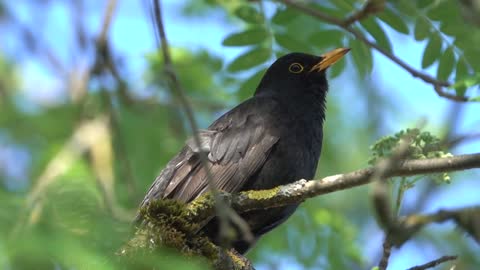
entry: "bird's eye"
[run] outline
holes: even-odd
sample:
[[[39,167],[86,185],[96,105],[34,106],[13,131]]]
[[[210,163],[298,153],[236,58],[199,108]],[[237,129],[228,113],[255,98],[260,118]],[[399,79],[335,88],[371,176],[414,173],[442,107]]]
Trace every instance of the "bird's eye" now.
[[[289,67],[289,71],[292,73],[300,73],[302,72],[304,68],[301,64],[297,63],[292,63]]]

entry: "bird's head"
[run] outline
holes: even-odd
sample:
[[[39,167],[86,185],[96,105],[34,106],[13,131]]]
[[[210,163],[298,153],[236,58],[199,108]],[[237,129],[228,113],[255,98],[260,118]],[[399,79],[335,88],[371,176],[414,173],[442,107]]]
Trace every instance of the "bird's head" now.
[[[345,48],[338,48],[319,56],[302,53],[291,53],[278,58],[268,69],[264,75],[257,89],[255,94],[274,93],[285,94],[289,96],[300,95],[305,94],[302,92],[314,92],[324,95],[328,89],[328,85],[325,72],[328,68],[342,58],[351,49]]]

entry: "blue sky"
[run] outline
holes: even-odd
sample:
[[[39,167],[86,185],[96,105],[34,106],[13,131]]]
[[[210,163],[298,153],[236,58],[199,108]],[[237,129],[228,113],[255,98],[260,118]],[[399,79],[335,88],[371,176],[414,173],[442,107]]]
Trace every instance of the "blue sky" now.
[[[414,77],[376,51],[373,56],[375,61],[373,73],[365,80],[375,80],[380,86],[381,91],[401,109],[401,113],[387,116],[385,135],[413,125],[423,118],[427,118],[427,127],[438,131],[439,125],[447,119],[452,102],[439,97],[431,86]],[[134,82],[137,77],[139,84],[133,87],[143,87],[140,82],[145,68],[144,56],[155,48],[152,29],[141,1],[119,1],[119,8],[111,30],[110,36],[117,52],[125,57]],[[226,34],[240,29],[233,25],[223,22],[220,15],[207,18],[181,18],[179,1],[164,1],[166,30],[172,45],[191,48],[205,48],[230,60],[242,50],[224,47],[220,44]],[[55,102],[64,95],[60,81],[34,61],[25,58],[20,69],[29,79],[24,81],[22,89],[26,97],[35,102]],[[439,190],[437,199],[430,202],[425,210],[432,211],[442,207],[462,206],[480,203],[480,199],[472,187],[471,181],[466,180]],[[42,30],[48,42],[58,48],[65,59],[68,59],[67,51],[61,52],[64,43],[58,37],[70,36],[67,26],[58,23],[68,21],[69,13],[59,4],[49,11],[52,15]],[[395,53],[415,68],[420,69],[420,63],[425,43],[415,42],[412,37],[399,34],[389,29],[388,34],[391,38]],[[330,81],[331,93],[350,106],[355,97],[362,94],[362,89],[357,89],[352,72],[345,72],[341,77]],[[418,248],[413,245],[407,245],[392,257],[390,269],[403,269],[432,258],[419,252]],[[464,117],[455,133],[460,134],[477,132],[480,125],[478,103],[465,104]],[[99,30],[103,10],[89,10],[88,27],[94,34]],[[455,153],[467,153],[480,152],[480,143],[470,143],[455,149]],[[26,22],[31,14],[25,4],[17,1],[15,10]],[[16,45],[12,39],[2,46],[8,50],[14,50]],[[21,155],[0,150],[0,158],[9,159],[8,155]],[[366,115],[361,107],[354,106],[353,114]],[[469,172],[470,179],[478,178],[479,170]],[[424,71],[435,76],[436,65]],[[28,166],[28,157],[22,157],[26,160],[24,166]],[[341,85],[343,89],[335,89]],[[460,192],[464,196],[457,196]]]

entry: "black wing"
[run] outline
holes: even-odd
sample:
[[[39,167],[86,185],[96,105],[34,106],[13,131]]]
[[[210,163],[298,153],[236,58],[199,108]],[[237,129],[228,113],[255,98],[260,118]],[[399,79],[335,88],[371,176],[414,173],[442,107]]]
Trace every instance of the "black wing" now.
[[[208,190],[208,181],[205,169],[200,162],[199,154],[200,150],[208,153],[207,165],[212,175],[216,188],[227,192],[236,192],[242,189],[246,182],[253,175],[263,166],[272,148],[280,138],[272,134],[271,124],[268,117],[273,115],[278,105],[273,99],[256,97],[241,104],[215,121],[207,130],[200,131],[201,146],[199,149],[191,138],[179,154],[170,161],[153,183],[141,205],[143,206],[152,200],[166,198],[175,199],[184,202],[189,202]]]

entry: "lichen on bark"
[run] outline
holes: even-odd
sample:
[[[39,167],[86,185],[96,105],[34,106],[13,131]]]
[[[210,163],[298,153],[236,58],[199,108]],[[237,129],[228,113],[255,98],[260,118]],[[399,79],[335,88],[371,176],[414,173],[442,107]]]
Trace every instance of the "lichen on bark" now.
[[[139,256],[160,253],[163,248],[169,248],[174,249],[182,253],[186,259],[196,257],[204,257],[216,269],[252,270],[253,268],[246,258],[232,250],[225,250],[214,244],[205,236],[201,232],[202,222],[196,222],[197,218],[196,214],[201,213],[205,214],[203,209],[212,208],[213,200],[212,196],[208,194],[197,199],[193,202],[189,204],[184,204],[174,200],[157,200],[140,209],[141,223],[137,225],[135,233],[132,238],[116,253],[121,256],[138,259]]]

